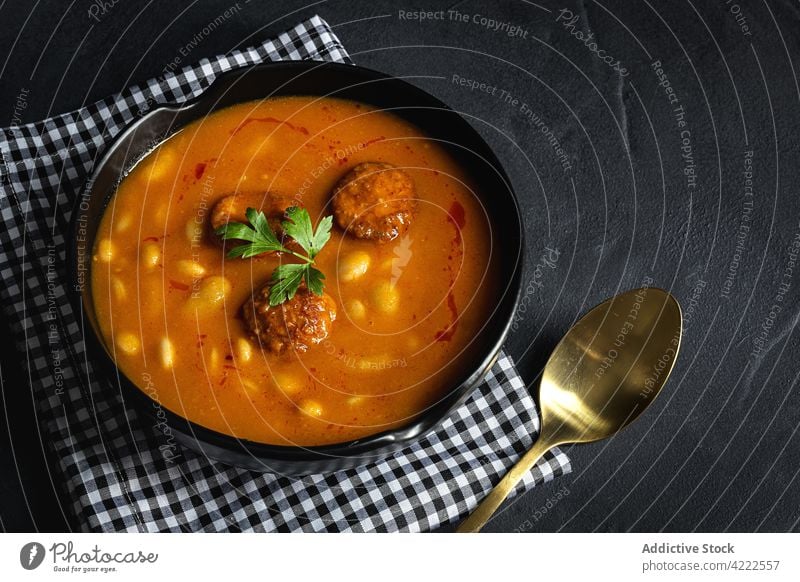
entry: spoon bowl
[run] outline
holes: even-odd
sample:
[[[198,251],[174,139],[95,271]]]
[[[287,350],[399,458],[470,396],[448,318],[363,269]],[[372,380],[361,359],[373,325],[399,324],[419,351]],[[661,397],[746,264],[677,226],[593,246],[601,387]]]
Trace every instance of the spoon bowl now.
[[[612,436],[636,419],[658,395],[672,369],[680,346],[682,319],[679,303],[666,291],[655,288],[643,288],[622,293],[593,308],[571,328],[555,348],[544,369],[540,386],[540,404],[543,432],[547,430],[550,439],[560,443],[588,443]]]
[[[564,443],[589,443],[613,436],[640,416],[660,392],[672,370],[679,351],[682,331],[682,313],[677,301],[669,292],[656,288],[641,288],[622,293],[593,308],[573,326],[555,348],[543,371],[539,395],[541,430],[538,440],[489,494],[472,515],[460,525],[458,532],[478,532],[493,514],[516,484],[550,448]]]

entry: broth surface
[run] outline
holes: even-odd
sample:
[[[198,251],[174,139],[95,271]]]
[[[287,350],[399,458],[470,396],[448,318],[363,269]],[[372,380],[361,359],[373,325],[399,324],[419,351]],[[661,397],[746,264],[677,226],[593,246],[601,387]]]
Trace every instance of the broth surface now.
[[[119,367],[137,386],[168,409],[205,427],[248,440],[285,445],[320,445],[350,440],[402,425],[441,398],[471,371],[481,346],[470,346],[496,304],[498,293],[489,221],[464,172],[442,147],[399,117],[358,103],[328,98],[288,97],[243,104],[222,110],[191,124],[150,153],[124,178],[104,214],[95,243],[91,275],[96,312],[104,339]],[[405,235],[386,243],[355,239],[334,225],[331,238],[317,258],[317,266],[326,276],[325,290],[337,303],[337,317],[326,340],[303,353],[292,350],[279,356],[261,349],[244,327],[241,308],[255,290],[268,281],[275,266],[290,259],[265,254],[253,259],[228,259],[208,230],[209,213],[216,200],[233,193],[280,193],[308,210],[314,223],[331,213],[331,193],[338,180],[357,164],[370,161],[385,162],[403,169],[414,181],[418,203],[413,222]]]

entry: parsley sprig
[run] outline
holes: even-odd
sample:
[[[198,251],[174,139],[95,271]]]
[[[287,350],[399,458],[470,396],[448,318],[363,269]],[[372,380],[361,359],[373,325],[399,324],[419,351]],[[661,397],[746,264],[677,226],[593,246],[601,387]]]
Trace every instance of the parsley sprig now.
[[[290,237],[305,251],[305,255],[285,247],[275,234],[263,212],[253,208],[246,209],[246,217],[250,224],[232,222],[222,226],[215,233],[225,240],[242,240],[246,243],[235,247],[226,254],[231,258],[249,258],[265,253],[278,252],[293,256],[304,262],[300,263],[285,263],[278,266],[272,273],[269,303],[273,307],[293,298],[304,279],[309,290],[318,295],[322,295],[325,277],[323,273],[314,267],[316,256],[329,240],[332,223],[332,215],[322,219],[315,230],[307,210],[295,207],[291,207],[286,210],[287,219],[280,224],[286,236]]]

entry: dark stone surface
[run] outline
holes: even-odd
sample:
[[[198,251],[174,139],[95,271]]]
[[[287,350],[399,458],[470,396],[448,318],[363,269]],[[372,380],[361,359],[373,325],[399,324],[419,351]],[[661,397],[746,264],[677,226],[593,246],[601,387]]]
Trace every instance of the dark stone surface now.
[[[638,423],[611,441],[571,449],[575,472],[508,505],[487,529],[538,531],[765,531],[800,530],[800,436],[800,395],[797,366],[800,271],[792,262],[792,245],[800,234],[798,118],[800,97],[795,60],[800,56],[800,9],[793,2],[739,2],[750,33],[743,33],[729,4],[721,1],[625,2],[458,2],[455,7],[469,22],[448,19],[419,22],[400,18],[399,10],[448,9],[447,3],[325,2],[306,9],[300,2],[240,2],[238,13],[206,35],[202,29],[235,3],[224,0],[164,3],[120,2],[101,14],[89,0],[65,4],[48,0],[36,4],[6,3],[0,9],[0,126],[9,125],[16,111],[23,122],[76,108],[157,74],[178,55],[184,64],[264,39],[316,12],[328,20],[359,64],[407,77],[469,116],[498,152],[517,188],[529,230],[526,308],[508,347],[532,387],[554,343],[587,308],[620,290],[638,286],[648,277],[680,298],[688,320],[683,351],[665,393]],[[0,508],[4,529],[65,529],[66,500],[51,482],[30,403],[30,391],[15,354],[3,349],[4,403],[12,430],[2,429]],[[523,101],[553,133],[568,156],[571,169],[565,171],[542,129],[520,108]],[[629,72],[623,78],[571,33],[590,31],[601,49]],[[475,14],[522,27],[522,36],[511,36],[473,21]],[[453,81],[453,74],[498,87],[494,94],[471,91]],[[651,63],[660,61],[679,102],[671,105]],[[745,193],[745,151],[752,151],[753,195]],[[560,252],[555,268],[536,266],[547,247]],[[571,29],[555,21],[564,6],[580,18]],[[681,130],[687,130],[692,159],[682,158]],[[678,128],[675,106],[684,107],[686,128]],[[515,105],[504,102],[502,90],[521,101]],[[694,168],[693,188],[683,170]],[[21,94],[26,108],[14,106]]]

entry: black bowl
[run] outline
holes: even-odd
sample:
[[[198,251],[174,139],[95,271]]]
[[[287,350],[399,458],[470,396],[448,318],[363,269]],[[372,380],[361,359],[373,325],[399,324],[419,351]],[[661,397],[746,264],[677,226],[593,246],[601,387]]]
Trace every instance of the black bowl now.
[[[75,306],[83,314],[88,354],[108,382],[119,386],[126,403],[162,427],[165,420],[178,442],[222,462],[251,469],[294,475],[325,473],[359,466],[378,460],[410,445],[441,424],[473,392],[495,361],[508,332],[520,295],[523,245],[523,230],[518,205],[508,177],[488,145],[462,117],[428,93],[400,79],[357,66],[311,61],[267,63],[233,71],[219,77],[201,96],[182,105],[158,107],[131,124],[108,147],[83,195],[77,201],[73,212],[69,256]],[[473,344],[481,348],[472,368],[464,371],[463,377],[441,400],[405,426],[353,441],[317,447],[277,446],[242,440],[200,426],[168,410],[155,407],[152,400],[119,371],[105,345],[96,320],[91,291],[91,251],[102,214],[125,173],[158,143],[188,124],[216,110],[240,103],[287,95],[331,96],[358,101],[388,110],[421,128],[429,137],[441,141],[472,178],[492,225],[495,249],[500,258],[501,296]]]

